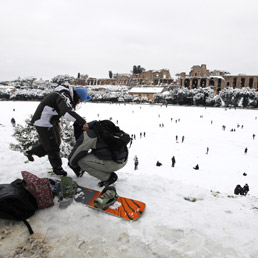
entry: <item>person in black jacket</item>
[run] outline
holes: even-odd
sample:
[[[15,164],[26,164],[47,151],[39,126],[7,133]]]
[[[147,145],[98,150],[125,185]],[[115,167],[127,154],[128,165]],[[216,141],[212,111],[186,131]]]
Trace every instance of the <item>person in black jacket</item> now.
[[[239,194],[244,195],[242,194],[243,192],[243,187],[242,189],[241,185],[238,184],[235,188],[234,190],[234,194],[239,195]]]
[[[245,184],[243,188],[243,195],[247,195],[247,194],[249,191],[249,185],[247,184]]]
[[[172,167],[174,167],[176,162],[175,157],[174,155],[171,160],[172,160]]]
[[[112,151],[110,147],[106,144],[102,138],[98,136],[96,131],[94,128],[96,121],[88,122],[89,130],[85,131],[81,131],[79,126],[75,123],[74,126],[74,131],[76,139],[76,143],[68,158],[69,162],[68,164],[73,170],[77,177],[81,177],[85,171],[92,176],[100,180],[98,184],[100,187],[105,186],[112,184],[117,180],[118,176],[114,171],[120,170],[122,168],[127,164],[128,154],[128,150],[127,146],[123,146],[120,150]]]
[[[24,153],[30,161],[34,161],[33,155],[40,157],[47,155],[50,163],[53,169],[53,172],[58,175],[66,176],[67,172],[62,168],[62,161],[60,155],[60,143],[61,145],[60,133],[59,133],[61,129],[60,125],[59,120],[62,116],[66,119],[81,125],[83,130],[88,130],[89,127],[84,118],[77,114],[74,110],[77,104],[81,102],[85,102],[90,100],[91,98],[85,88],[74,88],[66,84],[58,86],[55,90],[44,98],[38,106],[32,118],[31,122],[35,127],[39,136],[40,144],[34,146],[29,150]]]

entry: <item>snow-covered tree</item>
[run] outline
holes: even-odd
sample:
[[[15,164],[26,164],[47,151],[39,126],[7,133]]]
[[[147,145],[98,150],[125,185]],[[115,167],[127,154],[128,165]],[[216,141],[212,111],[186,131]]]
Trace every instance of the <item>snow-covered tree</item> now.
[[[39,143],[39,138],[35,128],[30,122],[31,118],[24,121],[26,122],[25,126],[19,125],[17,125],[14,129],[14,133],[13,135],[15,139],[16,139],[18,143],[16,144],[11,143],[10,146],[11,149],[17,151],[23,152],[29,148],[30,147]],[[70,154],[72,149],[75,144],[75,140],[73,130],[73,128],[70,123],[66,120],[62,119],[61,122],[61,127],[62,129],[60,133],[61,139],[62,139],[60,147],[60,156],[62,157],[66,157]]]
[[[18,124],[14,127],[14,133],[13,135],[15,139],[16,139],[18,143],[16,144],[11,143],[9,147],[13,150],[22,152],[26,150],[31,146],[37,144],[39,141],[38,135],[36,131],[34,126],[30,124],[31,118],[25,120],[25,126]]]
[[[70,83],[74,81],[75,78],[66,74],[67,75],[58,75],[53,78],[52,78],[51,82],[53,83],[57,83],[55,84],[60,85],[66,82]]]
[[[224,89],[219,93],[219,95],[220,97],[225,106],[244,107],[257,107],[257,102],[258,96],[257,92],[253,89],[248,88],[236,89],[234,89],[229,87]]]

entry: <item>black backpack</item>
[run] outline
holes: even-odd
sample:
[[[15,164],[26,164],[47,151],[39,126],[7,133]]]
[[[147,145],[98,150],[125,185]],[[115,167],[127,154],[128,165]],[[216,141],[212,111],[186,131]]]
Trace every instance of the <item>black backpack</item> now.
[[[30,234],[33,234],[33,230],[29,224],[26,220],[33,215],[38,208],[37,202],[33,195],[28,192],[25,188],[25,184],[23,180],[18,179],[9,184],[0,184],[0,218],[19,221],[23,221],[29,230]]]
[[[132,141],[131,137],[117,126],[112,122],[109,120],[103,120],[101,121],[96,121],[93,126],[94,129],[99,137],[101,137],[105,143],[109,146],[110,149],[114,151],[118,151],[129,144],[129,142],[132,143]]]

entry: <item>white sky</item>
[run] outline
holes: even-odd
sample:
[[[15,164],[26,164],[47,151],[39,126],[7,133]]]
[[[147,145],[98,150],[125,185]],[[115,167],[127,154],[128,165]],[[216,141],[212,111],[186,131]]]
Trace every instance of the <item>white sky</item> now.
[[[59,74],[68,74],[76,77],[78,73],[100,78],[108,78],[109,69],[114,73],[129,73],[134,65],[140,65],[147,70],[165,68],[170,70],[172,76],[180,72],[189,72],[193,65],[207,64],[207,68],[211,70],[218,69],[227,71],[233,74],[243,73],[247,74],[258,75],[258,56],[257,52],[258,40],[257,28],[258,24],[258,0],[252,0],[180,0],[176,1],[170,0],[108,0],[89,1],[85,0],[12,0],[6,1],[0,0],[0,80],[11,80],[20,77],[34,76],[38,78],[50,79]]]

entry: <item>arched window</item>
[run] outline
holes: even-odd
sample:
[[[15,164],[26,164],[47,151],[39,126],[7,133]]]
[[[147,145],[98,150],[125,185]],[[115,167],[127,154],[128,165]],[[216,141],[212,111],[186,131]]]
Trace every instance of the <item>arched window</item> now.
[[[237,78],[234,78],[233,81],[233,87],[235,90],[237,83]]]
[[[206,79],[201,79],[201,87],[206,87]]]
[[[190,82],[190,80],[189,79],[185,79],[185,84],[184,82],[185,85],[184,86],[188,88],[189,88]]]
[[[220,77],[218,80],[218,87],[221,87],[221,83],[222,81]]]
[[[198,82],[198,80],[197,79],[193,79],[192,84],[192,88],[197,88]]]
[[[244,87],[245,85],[245,78],[241,78],[241,87]]]
[[[254,80],[255,79],[251,78],[249,80],[249,87],[252,88],[253,88],[253,84]]]

